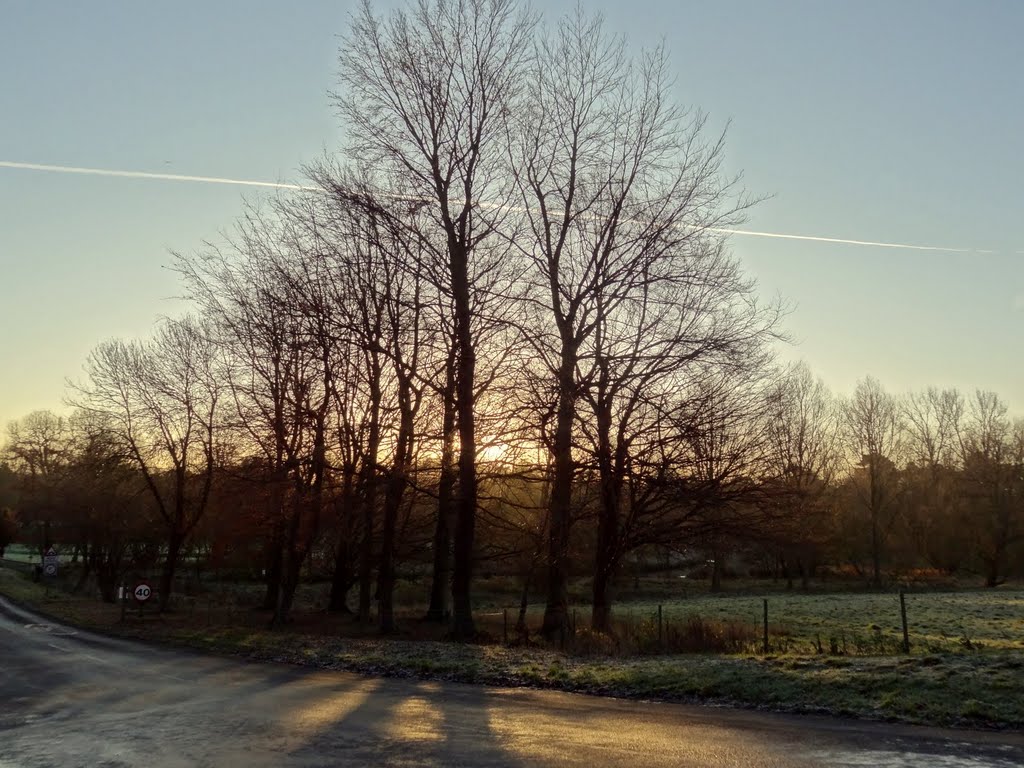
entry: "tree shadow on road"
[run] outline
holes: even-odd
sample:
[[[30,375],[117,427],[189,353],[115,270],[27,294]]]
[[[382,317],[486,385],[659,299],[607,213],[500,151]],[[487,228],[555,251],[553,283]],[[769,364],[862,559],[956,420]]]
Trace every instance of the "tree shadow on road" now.
[[[351,699],[338,708],[338,717],[326,722],[320,722],[303,743],[289,753],[299,764],[323,765],[440,766],[524,766],[530,764],[514,753],[492,727],[489,709],[495,704],[488,689],[459,684],[368,678],[359,688],[354,699],[350,690],[346,695]],[[311,702],[306,707],[315,714],[317,703]]]

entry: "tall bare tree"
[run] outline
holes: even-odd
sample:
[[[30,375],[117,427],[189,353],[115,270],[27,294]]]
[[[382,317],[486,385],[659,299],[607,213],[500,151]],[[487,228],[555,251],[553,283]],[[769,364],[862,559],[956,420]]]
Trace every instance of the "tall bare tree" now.
[[[516,239],[532,266],[534,322],[526,332],[554,383],[548,591],[543,632],[550,638],[563,631],[567,618],[568,550],[573,513],[574,435],[580,398],[596,380],[601,390],[593,399],[603,434],[601,453],[607,484],[599,549],[608,551],[615,534],[618,503],[613,472],[612,403],[624,395],[623,426],[644,387],[690,360],[764,329],[764,318],[733,317],[748,328],[728,328],[723,311],[711,321],[706,313],[714,302],[731,302],[749,291],[712,230],[737,222],[747,203],[721,171],[724,135],[708,136],[704,114],[678,106],[671,97],[667,54],[659,49],[631,60],[621,40],[607,33],[602,20],[577,11],[537,43],[530,72],[529,97],[516,122],[511,154],[526,235]]]
[[[284,564],[289,478],[307,441],[307,423],[302,401],[310,367],[310,351],[301,331],[302,320],[288,301],[290,293],[281,273],[290,260],[281,218],[252,206],[238,223],[227,252],[213,247],[191,254],[176,254],[176,264],[189,298],[199,307],[224,355],[232,439],[241,454],[257,456],[261,471],[253,479],[265,497],[265,566],[267,589],[263,607],[273,611],[279,603]]]
[[[395,186],[429,202],[431,218],[445,244],[444,278],[452,299],[455,350],[456,408],[459,440],[453,585],[454,631],[462,637],[474,634],[470,594],[476,512],[476,353],[472,327],[480,309],[475,288],[481,275],[494,268],[496,254],[488,255],[484,242],[493,233],[495,213],[501,211],[505,181],[504,129],[521,89],[521,65],[529,51],[528,38],[535,21],[512,0],[421,0],[392,12],[385,21],[375,16],[368,1],[356,14],[340,51],[341,90],[336,99],[356,153],[393,175]]]

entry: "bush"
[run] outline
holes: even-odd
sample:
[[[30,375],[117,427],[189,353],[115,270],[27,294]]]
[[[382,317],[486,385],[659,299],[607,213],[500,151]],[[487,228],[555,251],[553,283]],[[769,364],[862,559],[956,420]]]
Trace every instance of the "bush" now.
[[[596,632],[588,628],[578,630],[572,638],[571,652],[580,655],[639,655],[697,653],[740,653],[752,650],[760,640],[754,627],[741,621],[709,619],[692,613],[680,621],[663,621],[659,632],[657,616],[637,619],[631,617],[614,621],[612,635]]]

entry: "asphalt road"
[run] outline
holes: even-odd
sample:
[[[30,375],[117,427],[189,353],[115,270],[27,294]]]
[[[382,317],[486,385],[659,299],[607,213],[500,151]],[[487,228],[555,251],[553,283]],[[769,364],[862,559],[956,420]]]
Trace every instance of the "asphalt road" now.
[[[948,731],[658,703],[648,703],[533,690],[487,688],[458,684],[368,678],[351,674],[245,662],[136,644],[63,627],[22,611],[0,598],[0,766],[145,766],[401,766],[703,766],[757,768],[773,766],[921,766],[948,768],[1024,765],[1023,735]]]

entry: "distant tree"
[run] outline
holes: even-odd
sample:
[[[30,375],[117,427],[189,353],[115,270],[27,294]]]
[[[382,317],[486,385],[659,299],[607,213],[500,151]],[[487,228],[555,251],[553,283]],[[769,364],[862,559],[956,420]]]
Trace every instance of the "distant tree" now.
[[[902,412],[897,399],[883,390],[878,381],[868,376],[857,383],[852,399],[846,403],[844,410],[845,435],[852,465],[851,483],[859,506],[866,514],[871,575],[869,580],[873,586],[881,586],[881,567],[888,536],[899,510],[898,503],[900,478],[896,462],[901,456],[904,445],[904,436]]]
[[[75,404],[102,419],[127,456],[139,470],[157,508],[164,527],[164,563],[159,584],[160,610],[168,608],[182,550],[207,509],[218,456],[221,425],[218,420],[223,389],[217,351],[204,328],[192,319],[163,321],[150,341],[144,342],[114,340],[99,345],[89,356],[85,368],[89,381],[76,388]]]
[[[114,603],[118,584],[130,563],[129,551],[133,543],[160,540],[152,531],[160,525],[148,500],[144,480],[103,416],[78,410],[68,420],[71,438],[69,455],[57,486],[62,510],[62,540],[73,547],[81,566],[75,590],[80,591],[93,576],[102,600]]]
[[[17,540],[17,536],[19,528],[17,516],[13,509],[5,507],[0,509],[0,558],[4,557],[6,547]]]
[[[32,536],[40,554],[53,543],[57,528],[61,522],[61,507],[57,492],[57,485],[70,451],[70,437],[67,419],[46,410],[33,412],[7,425],[4,454],[16,474],[17,480],[19,518],[23,527],[34,531]]]
[[[909,535],[916,551],[931,567],[950,573],[960,568],[968,554],[963,542],[964,511],[958,441],[962,431],[965,406],[963,395],[958,390],[930,388],[910,395],[902,402],[906,432],[906,453],[908,465],[905,471],[905,518]]]
[[[769,393],[769,409],[767,425],[768,455],[766,478],[771,503],[778,507],[777,523],[773,528],[785,560],[787,576],[791,578],[790,566],[795,565],[800,573],[802,585],[806,588],[812,564],[821,557],[831,534],[831,519],[834,487],[841,460],[840,414],[835,401],[823,382],[815,379],[806,364],[800,363],[789,369]]]
[[[712,367],[691,389],[680,410],[677,429],[684,438],[676,482],[672,484],[680,520],[668,519],[676,525],[648,541],[653,544],[671,544],[677,551],[695,543],[702,546],[713,561],[710,574],[712,591],[719,591],[729,544],[755,538],[775,515],[775,508],[765,503],[765,477],[770,450],[767,433],[771,417],[764,391],[768,381],[751,375],[758,369]]]
[[[5,447],[5,451],[22,473],[31,476],[45,476],[53,473],[59,468],[67,453],[68,426],[65,418],[56,415],[49,411],[36,411],[18,420],[8,423]]]
[[[969,403],[960,442],[962,455],[965,499],[968,506],[968,535],[973,539],[977,555],[983,566],[986,586],[994,588],[1006,580],[1009,567],[1009,557],[1015,546],[1024,540],[1024,423],[1010,421],[1006,404],[994,393],[978,390]]]

